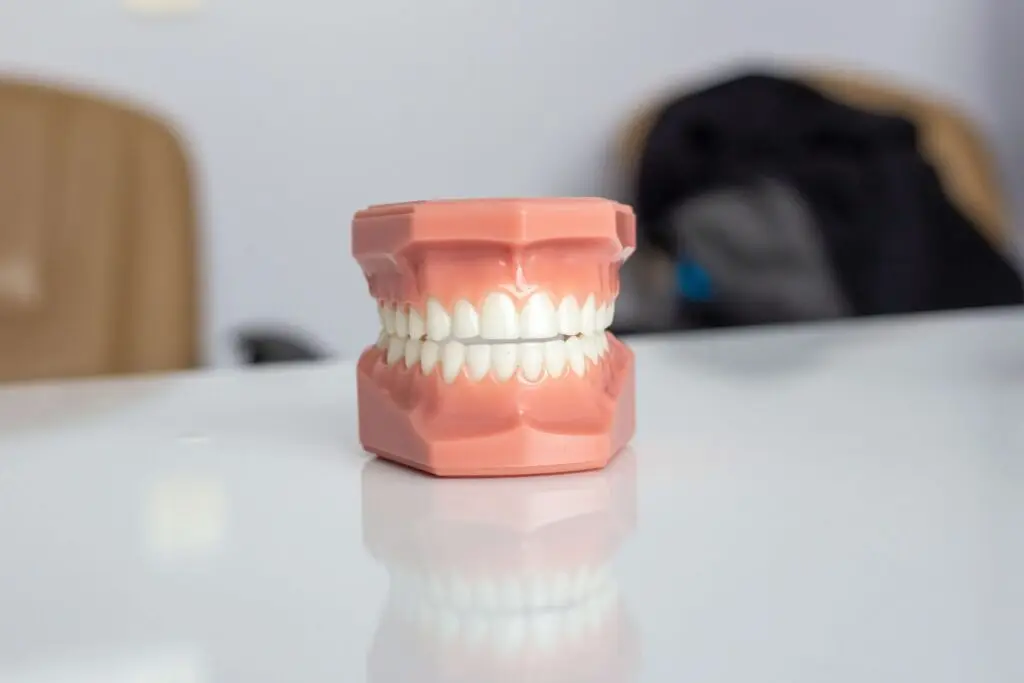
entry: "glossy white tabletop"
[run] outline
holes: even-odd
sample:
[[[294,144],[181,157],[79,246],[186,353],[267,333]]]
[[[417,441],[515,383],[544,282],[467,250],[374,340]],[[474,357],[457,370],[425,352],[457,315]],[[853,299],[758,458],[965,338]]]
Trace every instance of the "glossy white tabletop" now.
[[[0,390],[0,676],[3,683],[412,682],[442,681],[845,682],[1011,683],[1024,678],[1024,313],[995,312],[636,341],[640,429],[631,449],[604,472],[559,477],[451,481],[431,479],[362,456],[355,441],[353,365],[223,372],[153,379]]]

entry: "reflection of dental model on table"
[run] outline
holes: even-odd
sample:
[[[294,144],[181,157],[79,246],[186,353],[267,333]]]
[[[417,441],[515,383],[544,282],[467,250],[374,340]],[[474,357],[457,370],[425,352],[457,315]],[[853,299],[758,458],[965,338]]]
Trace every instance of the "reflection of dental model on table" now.
[[[554,477],[459,480],[428,479],[381,461],[370,461],[363,471],[364,541],[371,554],[387,568],[390,578],[389,593],[368,659],[369,683],[480,681],[582,682],[595,683],[631,680],[639,657],[634,636],[610,568],[616,550],[635,525],[635,462],[627,449],[606,470]]]
[[[364,352],[358,363],[359,432],[364,449],[376,454],[441,476],[509,475],[580,471],[603,467],[632,438],[635,423],[633,354],[609,332],[619,286],[619,267],[635,248],[635,219],[629,207],[599,199],[437,201],[380,206],[356,213],[352,233],[353,252],[381,309],[382,330],[378,343]]]

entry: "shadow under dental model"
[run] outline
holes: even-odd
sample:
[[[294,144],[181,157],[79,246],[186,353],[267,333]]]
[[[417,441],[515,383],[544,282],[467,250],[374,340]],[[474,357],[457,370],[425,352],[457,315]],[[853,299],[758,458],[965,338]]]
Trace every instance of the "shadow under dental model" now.
[[[412,679],[428,682],[508,681],[609,683],[633,680],[639,665],[638,636],[619,593],[611,565],[621,543],[634,531],[636,514],[636,466],[634,454],[627,448],[605,470],[545,477],[490,479],[436,479],[379,459],[367,462],[362,477],[364,546],[389,573],[389,589],[367,660],[367,680],[373,683],[395,683]]]

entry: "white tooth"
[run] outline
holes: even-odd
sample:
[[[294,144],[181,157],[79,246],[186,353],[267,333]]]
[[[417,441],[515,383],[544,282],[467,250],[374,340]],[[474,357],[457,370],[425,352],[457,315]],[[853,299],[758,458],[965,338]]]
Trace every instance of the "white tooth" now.
[[[602,330],[607,328],[609,324],[608,319],[608,310],[606,304],[601,304],[597,309],[595,317],[595,322],[597,330]]]
[[[385,305],[382,301],[378,301],[378,314],[381,326],[381,331],[386,331],[386,324]]]
[[[396,337],[391,337],[389,343],[387,355],[387,364],[390,366],[395,364],[404,354],[404,348],[405,344],[403,339]]]
[[[538,575],[533,577],[527,584],[527,602],[529,607],[540,609],[549,606],[550,592],[546,581],[542,576]]]
[[[467,648],[478,648],[488,637],[489,622],[485,617],[477,616],[462,617],[464,623],[462,641]]]
[[[453,310],[452,331],[453,335],[459,339],[477,338],[480,334],[480,327],[478,315],[476,311],[468,301],[463,299],[457,302]]]
[[[540,651],[545,652],[553,650],[558,646],[560,618],[556,613],[542,613],[533,620],[532,639]]]
[[[527,343],[520,345],[520,355],[519,364],[522,369],[523,377],[526,381],[537,381],[540,377],[544,368],[544,345],[541,343]]]
[[[592,334],[596,329],[596,309],[594,295],[589,295],[584,304],[581,310],[581,333],[585,335]]]
[[[434,602],[443,603],[446,595],[444,576],[432,572],[427,581],[427,591]]]
[[[406,367],[411,368],[419,362],[422,346],[422,342],[418,339],[411,338],[405,341],[404,361],[405,360]]]
[[[451,595],[454,606],[464,610],[470,607],[472,602],[471,583],[458,577],[453,577],[452,582],[452,588]]]
[[[457,616],[449,612],[443,612],[438,620],[439,624],[438,631],[443,642],[452,642],[458,637],[460,628],[459,620]]]
[[[546,339],[557,336],[559,332],[559,319],[553,303],[546,294],[540,293],[532,296],[527,302],[520,315],[520,336],[525,339]]]
[[[554,378],[560,377],[564,372],[567,358],[565,342],[561,340],[554,340],[545,343],[544,347],[545,365],[548,375]]]
[[[491,361],[496,378],[501,381],[505,381],[511,378],[515,373],[517,367],[518,355],[517,344],[497,344],[492,346],[491,351]]]
[[[501,293],[491,293],[486,298],[483,304],[480,320],[479,332],[482,338],[490,340],[512,340],[519,338],[519,325],[518,316],[514,302],[508,295]]]
[[[428,374],[432,372],[439,359],[440,353],[440,347],[438,343],[434,341],[425,341],[422,346],[420,359],[421,369],[424,374]]]
[[[583,376],[585,372],[585,358],[581,343],[579,339],[575,337],[571,337],[565,341],[566,351],[570,367],[579,376]]]
[[[428,300],[426,308],[426,320],[427,334],[430,339],[436,341],[447,339],[450,335],[452,322],[450,317],[445,309],[437,299],[432,298]]]
[[[399,304],[396,309],[395,316],[395,334],[398,336],[403,338],[408,337],[408,316],[403,304]]]
[[[385,330],[382,329],[377,341],[375,345],[378,349],[383,349],[387,348],[389,340],[388,336]]]
[[[453,383],[461,370],[465,359],[466,351],[466,347],[460,343],[455,341],[451,341],[443,345],[442,354],[442,377],[446,383]]]
[[[558,309],[560,333],[566,335],[576,335],[580,333],[581,317],[578,302],[571,294],[563,299]]]
[[[525,644],[527,635],[527,626],[525,617],[519,616],[515,616],[505,620],[503,627],[499,632],[499,639],[495,646],[499,655],[508,656],[513,656],[519,653]]]
[[[479,601],[480,607],[486,610],[495,610],[499,608],[498,595],[498,588],[496,584],[493,580],[483,579],[477,585],[477,600]]]
[[[385,329],[389,335],[394,335],[396,331],[395,310],[390,304],[385,304],[382,312]]]
[[[522,588],[516,578],[508,578],[501,582],[499,589],[499,597],[502,607],[507,610],[519,611],[523,609],[523,599]]]
[[[571,577],[568,572],[563,571],[556,573],[552,580],[552,594],[553,602],[556,607],[560,607],[571,601],[570,591]]]
[[[599,356],[598,342],[596,337],[593,335],[586,335],[581,338],[582,349],[587,358],[589,358],[592,362],[597,363]]]
[[[417,339],[422,339],[426,334],[426,329],[424,320],[416,308],[410,307],[408,318],[408,334],[410,338]]]
[[[597,335],[597,340],[598,342],[600,355],[604,355],[608,352],[609,348],[608,339],[608,333],[603,331]]]
[[[607,310],[606,317],[607,323],[606,328],[611,327],[614,321],[615,306],[615,302],[613,298],[607,305]]]
[[[471,379],[478,381],[487,375],[490,368],[491,349],[489,345],[485,344],[474,344],[467,347],[466,362],[469,375]]]

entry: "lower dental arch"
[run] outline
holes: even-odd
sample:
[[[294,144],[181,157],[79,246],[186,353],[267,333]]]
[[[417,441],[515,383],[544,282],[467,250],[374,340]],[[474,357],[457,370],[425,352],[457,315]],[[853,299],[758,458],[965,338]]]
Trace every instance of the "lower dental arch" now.
[[[614,317],[614,298],[600,302],[594,294],[588,295],[581,306],[574,295],[566,296],[556,305],[546,293],[531,295],[519,311],[510,295],[493,291],[485,297],[478,308],[465,299],[457,301],[449,310],[435,298],[429,298],[422,310],[405,304],[382,301],[378,302],[382,330],[376,346],[384,351],[382,358],[388,366],[404,366],[408,369],[418,368],[425,376],[438,371],[445,383],[453,383],[462,372],[473,382],[492,376],[500,382],[515,378],[533,383],[543,377],[558,378],[569,372],[582,377],[590,365],[597,365],[609,350],[607,331]]]

